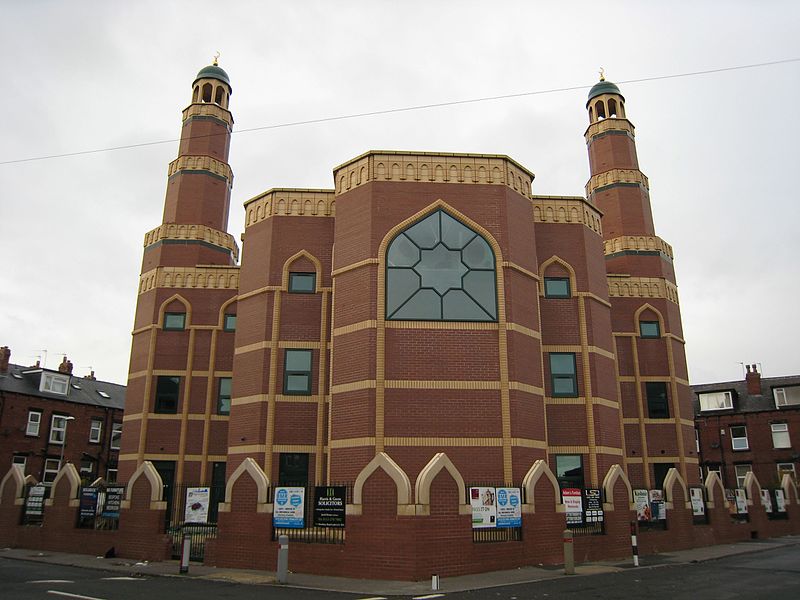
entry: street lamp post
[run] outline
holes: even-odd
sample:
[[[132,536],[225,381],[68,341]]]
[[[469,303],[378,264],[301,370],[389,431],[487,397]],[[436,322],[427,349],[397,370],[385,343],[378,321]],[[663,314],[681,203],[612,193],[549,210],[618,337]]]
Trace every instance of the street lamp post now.
[[[75,420],[75,416],[67,416],[63,417],[64,422],[64,430],[61,448],[59,463],[59,472],[63,466],[64,450],[66,443],[67,429],[67,425],[69,421]]]

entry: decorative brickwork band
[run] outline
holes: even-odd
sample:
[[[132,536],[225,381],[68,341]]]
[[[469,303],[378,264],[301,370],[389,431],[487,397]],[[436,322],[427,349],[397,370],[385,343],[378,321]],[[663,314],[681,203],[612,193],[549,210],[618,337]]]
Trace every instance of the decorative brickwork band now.
[[[234,258],[238,260],[239,250],[234,237],[226,232],[202,225],[193,225],[165,223],[146,233],[144,239],[144,248],[161,241],[168,240],[189,240],[205,242],[229,250]]]
[[[654,298],[664,298],[679,305],[677,286],[663,278],[633,277],[622,275],[608,275],[609,297]]]
[[[370,151],[334,169],[337,195],[373,181],[399,181],[445,183],[504,185],[527,197],[531,197],[531,183],[535,175],[507,156],[499,155],[433,153],[416,153],[381,151]]]
[[[624,252],[659,252],[673,259],[673,251],[671,246],[658,236],[623,236],[604,241],[604,252],[606,256]]]
[[[204,171],[224,178],[228,181],[228,185],[232,187],[233,179],[233,173],[231,167],[226,163],[218,160],[210,156],[180,156],[170,163],[168,169],[168,178],[180,171]]]
[[[221,107],[215,103],[194,103],[183,110],[183,122],[194,117],[207,117],[215,118],[227,124],[230,131],[234,122],[231,112]]]
[[[239,280],[239,267],[218,266],[220,267],[159,267],[140,275],[139,295],[156,288],[186,288],[209,289],[221,289],[238,290]]]
[[[609,118],[594,123],[589,126],[585,133],[585,138],[587,144],[597,135],[611,131],[622,131],[627,132],[630,137],[635,138],[634,127],[627,119],[619,119]]]
[[[335,209],[334,192],[330,190],[298,189],[271,189],[245,202],[246,217],[245,228],[249,227],[267,218],[277,215],[284,216],[331,217],[335,216]]]
[[[611,169],[611,170],[600,173],[590,178],[585,187],[586,196],[588,197],[598,189],[615,184],[637,184],[649,190],[649,180],[641,171],[632,169]]]
[[[602,236],[601,216],[600,212],[583,198],[577,197],[533,196],[533,212],[534,222],[541,223],[583,224],[597,234]]]

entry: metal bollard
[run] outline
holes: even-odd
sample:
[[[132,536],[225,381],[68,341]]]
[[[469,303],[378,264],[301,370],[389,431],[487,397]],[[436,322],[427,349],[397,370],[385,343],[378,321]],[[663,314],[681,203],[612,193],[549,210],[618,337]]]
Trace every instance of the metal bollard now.
[[[434,574],[431,578],[431,590],[434,591],[438,591],[440,588],[440,580],[439,576]]]
[[[639,567],[638,546],[636,531],[637,524],[634,520],[630,522],[631,540],[633,560],[633,564],[635,567]]]
[[[191,552],[191,534],[187,534],[185,533],[182,540],[182,548],[180,564],[179,571],[180,574],[184,574],[188,573],[189,569],[189,565]]]
[[[287,583],[288,575],[288,558],[289,548],[287,535],[279,535],[279,545],[277,569],[277,582],[281,584]]]
[[[573,532],[566,528],[563,532],[564,560],[564,569],[566,575],[575,575],[575,570],[574,557]]]

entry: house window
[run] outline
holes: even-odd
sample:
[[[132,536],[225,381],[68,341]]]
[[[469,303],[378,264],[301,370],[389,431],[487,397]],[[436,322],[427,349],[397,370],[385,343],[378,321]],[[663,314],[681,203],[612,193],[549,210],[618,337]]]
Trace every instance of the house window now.
[[[788,462],[790,463],[777,463],[778,479],[779,483],[783,478],[783,474],[789,474],[796,482],[796,472],[794,463]]]
[[[576,397],[578,394],[575,353],[550,353],[549,358],[551,377],[552,397]]]
[[[115,450],[119,450],[121,441],[123,423],[112,423],[112,429],[110,445],[110,449]]]
[[[639,321],[640,333],[640,337],[645,338],[661,338],[660,327],[660,323],[657,321]]]
[[[583,488],[584,484],[584,480],[582,462],[582,455],[555,455],[556,475],[560,489],[569,488]]]
[[[747,430],[746,426],[731,426],[730,430],[732,449],[735,450],[748,450],[749,446],[747,436]]]
[[[790,387],[774,388],[773,393],[776,405],[777,409],[778,408],[800,404],[800,386],[794,386]]]
[[[118,469],[116,468],[108,468],[107,470],[106,481],[108,483],[116,483],[117,481],[117,477]]]
[[[775,448],[791,448],[791,443],[788,430],[788,424],[784,423],[772,423],[771,427],[773,446]]]
[[[570,282],[569,278],[544,277],[544,282],[545,298],[567,298],[571,297]]]
[[[63,395],[67,395],[70,377],[71,376],[44,372],[41,379],[40,391]]]
[[[22,472],[24,473],[26,469],[27,457],[26,455],[14,455],[12,459],[12,465],[15,465],[21,468]]]
[[[26,435],[31,436],[37,436],[38,438],[41,423],[42,413],[38,411],[29,411],[28,415],[28,419],[26,429]]]
[[[181,313],[167,312],[164,316],[163,330],[168,330],[181,331],[185,329],[186,313],[182,312]]]
[[[397,235],[388,246],[386,257],[386,318],[390,320],[455,321],[497,321],[497,300],[494,252],[484,238],[443,211],[437,210]]]
[[[732,392],[728,391],[724,391],[718,392],[701,393],[697,395],[700,403],[700,408],[702,412],[709,411],[724,410],[728,410],[733,408]]]
[[[230,415],[231,397],[231,385],[232,379],[228,377],[219,378],[218,391],[217,414],[224,415]]]
[[[308,482],[309,455],[305,453],[281,453],[279,457],[279,485],[306,486]]]
[[[159,413],[176,414],[179,400],[180,380],[181,378],[177,376],[157,376],[156,391],[154,412]]]
[[[236,327],[236,321],[237,317],[236,314],[225,314],[224,317],[223,330],[226,332],[231,332],[235,331]]]
[[[707,466],[707,475],[713,472],[716,473],[724,487],[724,482],[723,473],[720,465],[717,464]]]
[[[667,384],[664,382],[646,382],[645,386],[649,418],[654,419],[670,418],[667,390]]]
[[[80,463],[80,476],[82,480],[87,481],[91,481],[93,470],[94,472],[94,462],[89,459],[82,459]]]
[[[289,277],[289,284],[288,291],[291,293],[315,293],[316,289],[316,273],[294,272],[290,272]]]
[[[49,440],[50,444],[63,444],[65,438],[67,425],[67,421],[75,419],[73,417],[69,417],[62,415],[53,415],[51,419],[51,424]]]
[[[101,441],[102,425],[102,420],[98,419],[92,419],[90,425],[89,442],[94,443],[98,443]]]
[[[283,393],[289,395],[310,395],[312,390],[311,381],[312,350],[299,350],[287,349],[285,352],[284,375],[284,382]]]
[[[49,485],[52,484],[56,477],[60,468],[60,461],[57,459],[46,459],[44,465],[44,470],[43,474],[42,483]]]
[[[752,465],[748,464],[740,464],[735,466],[735,471],[737,483],[737,487],[740,488],[744,487],[744,481],[745,477],[748,473],[752,471]]]
[[[654,489],[662,489],[665,480],[668,473],[671,468],[674,468],[674,463],[653,463],[654,479]]]

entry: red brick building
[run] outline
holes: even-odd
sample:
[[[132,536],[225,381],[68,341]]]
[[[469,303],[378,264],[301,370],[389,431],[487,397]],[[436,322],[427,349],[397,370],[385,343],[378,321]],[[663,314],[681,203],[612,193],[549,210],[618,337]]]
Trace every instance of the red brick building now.
[[[762,378],[755,365],[746,365],[746,380],[713,383],[692,386],[700,463],[704,478],[710,472],[715,471],[719,474],[726,488],[742,487],[747,473],[753,472],[762,486],[778,486],[787,472],[796,482],[800,457],[800,376]]]
[[[96,380],[93,373],[88,379],[72,376],[72,365],[65,356],[57,371],[42,368],[37,364],[28,368],[10,362],[11,350],[5,346],[0,349],[0,457],[4,464],[1,470],[4,474],[11,464],[18,465],[26,475],[31,475],[38,481],[49,484],[54,481],[62,464],[71,463],[75,466],[83,482],[88,484],[100,476],[110,482],[116,481],[125,399],[125,386]]]

